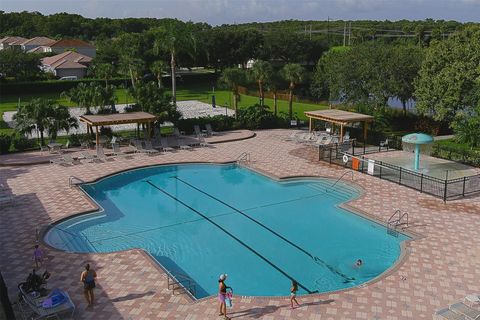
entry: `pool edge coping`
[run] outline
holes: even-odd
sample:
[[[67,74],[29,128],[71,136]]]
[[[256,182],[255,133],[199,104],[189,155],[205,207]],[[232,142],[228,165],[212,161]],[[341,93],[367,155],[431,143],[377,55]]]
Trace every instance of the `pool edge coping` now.
[[[334,177],[315,175],[317,176],[307,175],[275,176],[263,170],[240,164],[235,160],[230,161],[225,161],[211,162],[205,161],[169,162],[158,164],[143,165],[131,168],[124,169],[77,184],[71,186],[79,191],[95,209],[78,212],[51,222],[45,226],[41,226],[39,230],[39,242],[51,250],[82,255],[90,254],[99,255],[106,255],[114,252],[96,252],[92,253],[78,252],[70,252],[53,247],[44,240],[46,234],[53,226],[70,219],[83,215],[95,213],[103,211],[103,208],[98,205],[85,191],[80,185],[96,183],[104,179],[129,171],[138,170],[153,167],[173,165],[204,164],[209,165],[229,165],[236,164],[241,167],[267,177],[278,182],[299,179],[324,179],[335,180]],[[416,232],[401,229],[401,231],[396,231],[406,235],[410,238],[400,243],[400,254],[396,262],[375,278],[352,287],[331,291],[307,294],[306,296],[318,297],[333,294],[337,294],[356,289],[363,289],[386,278],[401,267],[410,253],[409,242],[423,238],[424,236]],[[352,186],[359,191],[359,196],[340,203],[339,207],[368,220],[370,220],[387,228],[387,224],[375,216],[349,204],[351,202],[365,197],[367,193],[363,187],[354,182],[342,182]],[[132,248],[125,250],[115,251],[116,253],[133,251],[141,253],[143,257],[148,258],[150,264],[168,278],[168,274],[165,267],[155,259],[145,250],[141,248]],[[182,285],[183,290],[191,305],[215,298],[216,294],[200,298],[196,298]],[[284,296],[237,296],[242,298],[259,300],[274,299],[288,299],[289,295]]]

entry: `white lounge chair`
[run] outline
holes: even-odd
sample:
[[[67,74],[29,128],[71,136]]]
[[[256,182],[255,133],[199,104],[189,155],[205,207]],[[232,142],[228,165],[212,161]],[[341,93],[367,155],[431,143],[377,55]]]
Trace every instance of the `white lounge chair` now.
[[[204,136],[199,136],[198,138],[200,147],[213,147],[213,145],[209,143],[205,140]]]
[[[465,320],[465,318],[461,315],[447,308],[435,312],[434,316],[434,320]]]
[[[144,149],[140,141],[138,140],[133,140],[134,148],[134,152],[137,153],[141,153],[148,154],[148,151]]]
[[[167,142],[165,138],[162,138],[160,137],[161,148],[163,152],[171,152],[175,151],[174,148],[170,147]]]
[[[468,306],[462,302],[460,302],[450,306],[449,309],[459,314],[463,315],[466,319],[471,320],[480,320],[480,310],[473,309],[473,308]]]
[[[189,145],[184,142],[184,139],[175,137],[174,139],[173,137],[173,143],[169,144],[173,147],[176,147],[181,149],[182,150],[193,150],[193,148]]]
[[[22,312],[22,315],[28,315],[28,319],[42,319],[53,318],[60,319],[58,315],[63,313],[70,312],[70,318],[72,318],[75,311],[75,305],[71,299],[67,292],[57,289],[51,291],[54,292],[61,293],[65,297],[63,302],[55,306],[49,307],[43,307],[43,301],[49,298],[49,297],[32,296],[31,294],[26,292],[20,287],[20,292],[22,296],[21,302],[19,306]],[[30,316],[32,312],[37,316],[34,317]]]
[[[111,157],[106,156],[104,152],[103,147],[99,145],[98,147],[97,145],[97,153],[96,155],[98,159],[106,161]]]
[[[84,151],[80,152],[80,153],[83,158],[87,162],[91,163],[95,161],[96,157],[96,156],[91,154],[91,153],[87,151]]]
[[[126,157],[130,155],[126,153],[122,151],[121,151],[120,147],[118,143],[113,143],[112,145],[113,153],[115,156],[122,157]]]
[[[195,134],[197,137],[204,136],[206,135],[200,130],[200,126],[198,125],[194,125],[194,130]]]
[[[55,159],[51,159],[50,162],[51,164],[55,164],[62,165],[62,164],[73,165],[75,160],[73,158],[71,155],[66,154],[59,158]]]
[[[480,294],[469,294],[471,295],[467,295],[464,299],[464,303],[467,305],[471,306],[480,305]]]
[[[218,132],[213,131],[210,123],[206,124],[205,127],[207,132],[207,136],[219,135],[218,134]]]
[[[146,141],[145,142],[145,150],[147,150],[148,154],[152,155],[160,153],[159,152],[159,151],[153,148],[152,143],[152,142],[148,140]]]

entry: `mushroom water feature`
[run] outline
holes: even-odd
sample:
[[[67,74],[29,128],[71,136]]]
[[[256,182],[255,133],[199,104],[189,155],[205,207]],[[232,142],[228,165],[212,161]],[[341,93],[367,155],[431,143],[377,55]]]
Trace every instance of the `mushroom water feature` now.
[[[411,152],[413,150],[415,154],[414,163],[414,171],[419,171],[420,153],[429,153],[430,149],[431,149],[431,145],[434,141],[432,137],[426,134],[422,133],[412,133],[402,137],[402,144],[403,150]]]

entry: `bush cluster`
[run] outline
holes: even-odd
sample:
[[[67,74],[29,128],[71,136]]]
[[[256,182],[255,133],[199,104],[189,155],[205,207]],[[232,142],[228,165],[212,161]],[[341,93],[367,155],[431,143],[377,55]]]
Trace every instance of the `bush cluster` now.
[[[11,143],[11,136],[4,134],[0,134],[0,154],[3,154],[8,153]]]

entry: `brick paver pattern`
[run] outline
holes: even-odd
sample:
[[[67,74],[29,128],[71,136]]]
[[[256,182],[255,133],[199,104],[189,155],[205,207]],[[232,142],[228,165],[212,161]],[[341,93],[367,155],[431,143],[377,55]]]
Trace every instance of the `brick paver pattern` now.
[[[408,243],[405,256],[394,269],[369,284],[339,292],[299,297],[300,308],[290,311],[288,298],[234,297],[234,306],[230,314],[233,318],[272,319],[431,319],[434,311],[460,300],[467,294],[480,293],[480,195],[444,203],[440,200],[405,187],[360,173],[355,173],[353,182],[364,190],[364,195],[348,204],[385,222],[398,207],[410,214],[410,230],[421,237]],[[33,267],[32,253],[36,238],[36,229],[68,216],[96,208],[81,191],[68,185],[69,176],[75,176],[87,182],[122,170],[148,165],[185,162],[217,162],[234,161],[243,151],[251,154],[250,167],[276,177],[303,176],[339,177],[344,169],[315,161],[315,152],[307,147],[281,140],[292,132],[285,130],[256,131],[256,138],[219,144],[209,148],[197,148],[193,151],[183,150],[156,156],[136,155],[132,158],[121,158],[99,163],[85,163],[67,167],[55,165],[0,167],[0,183],[8,185],[17,200],[14,207],[2,207],[0,215],[0,268],[7,284],[12,301],[16,300],[17,284],[24,280]],[[75,319],[219,319],[217,299],[213,297],[192,303],[184,294],[173,295],[167,288],[167,278],[154,262],[138,249],[106,254],[74,254],[47,248],[47,267],[52,274],[48,287],[61,287],[68,291],[76,305]],[[94,308],[86,308],[80,276],[83,266],[88,261],[98,273],[97,300]],[[285,295],[289,294],[287,285]]]

